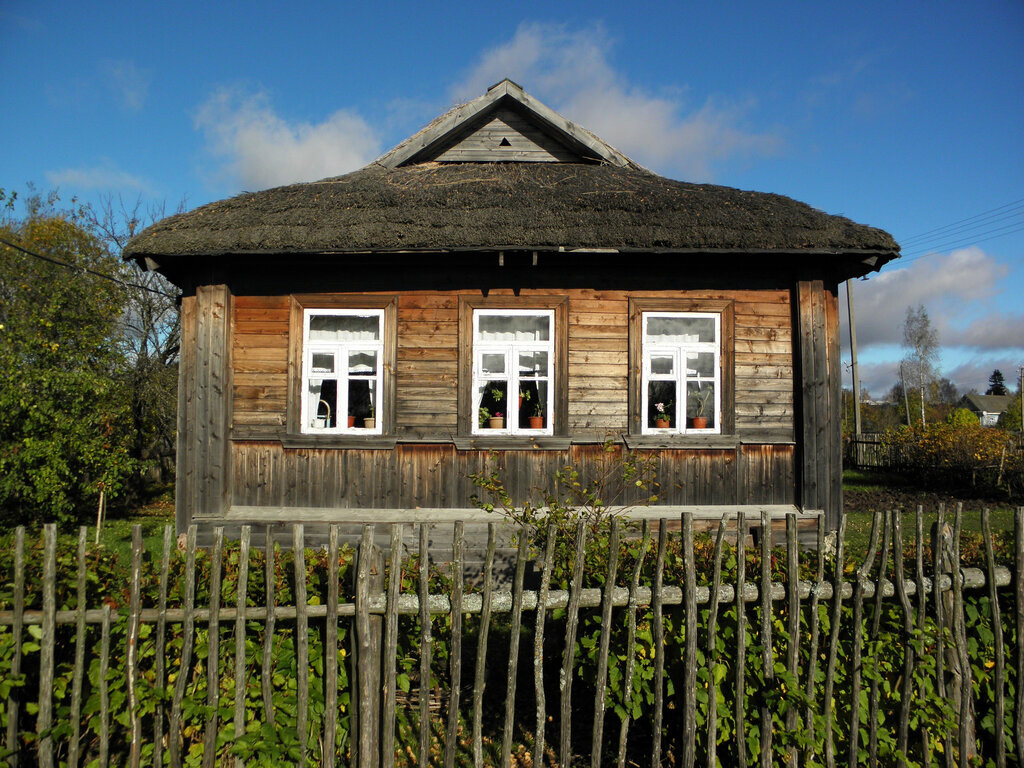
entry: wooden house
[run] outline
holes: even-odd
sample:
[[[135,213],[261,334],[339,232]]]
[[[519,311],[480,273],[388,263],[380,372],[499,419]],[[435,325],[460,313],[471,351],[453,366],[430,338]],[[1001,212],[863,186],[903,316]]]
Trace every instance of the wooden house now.
[[[481,97],[449,111],[367,167],[346,175],[245,194],[164,219],[131,240],[126,254],[158,270],[183,290],[178,429],[177,522],[212,524],[440,519],[473,509],[471,475],[493,456],[505,466],[514,495],[550,483],[556,469],[570,463],[584,468],[601,460],[604,441],[653,452],[659,465],[659,505],[708,511],[821,510],[833,528],[841,508],[840,381],[837,286],[899,256],[892,236],[778,195],[675,181],[654,174],[504,80]]]

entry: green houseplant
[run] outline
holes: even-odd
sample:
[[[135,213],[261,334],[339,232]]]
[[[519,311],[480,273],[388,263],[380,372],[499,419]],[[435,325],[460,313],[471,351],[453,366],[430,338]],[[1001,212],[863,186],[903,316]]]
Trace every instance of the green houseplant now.
[[[696,429],[703,429],[707,427],[706,409],[713,395],[713,386],[709,383],[702,387],[698,382],[697,389],[690,396],[696,407],[696,413],[692,418],[692,427]]]

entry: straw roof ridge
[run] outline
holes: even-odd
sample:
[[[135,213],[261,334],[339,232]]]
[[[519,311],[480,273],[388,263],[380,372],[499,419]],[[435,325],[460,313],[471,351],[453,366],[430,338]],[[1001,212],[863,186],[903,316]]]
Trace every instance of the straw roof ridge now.
[[[899,247],[887,232],[825,213],[782,195],[670,180],[640,168],[576,163],[447,163],[430,162],[387,169],[376,163],[345,175],[239,195],[161,220],[132,239],[125,250],[125,257],[377,251],[490,249],[517,246],[536,249],[717,250],[844,252],[878,252],[895,256]]]

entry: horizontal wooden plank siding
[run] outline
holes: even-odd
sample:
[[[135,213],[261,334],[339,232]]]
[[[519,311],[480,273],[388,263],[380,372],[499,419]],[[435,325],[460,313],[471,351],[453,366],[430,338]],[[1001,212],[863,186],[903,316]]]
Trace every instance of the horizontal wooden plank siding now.
[[[415,291],[400,294],[398,304],[395,431],[398,438],[446,438],[457,433],[458,356],[458,292]],[[576,289],[552,293],[569,298],[568,329],[568,435],[625,432],[628,414],[628,302],[630,297],[675,298],[679,292],[623,292]],[[683,294],[696,299],[732,299],[735,310],[734,356],[735,434],[756,430],[794,433],[792,330],[790,292],[782,290],[717,291],[701,290]],[[235,426],[278,428],[286,424],[289,315],[288,296],[239,296],[234,299],[234,329],[232,344],[234,422]],[[546,296],[549,292],[523,289],[521,296]],[[491,291],[491,297],[511,292]]]

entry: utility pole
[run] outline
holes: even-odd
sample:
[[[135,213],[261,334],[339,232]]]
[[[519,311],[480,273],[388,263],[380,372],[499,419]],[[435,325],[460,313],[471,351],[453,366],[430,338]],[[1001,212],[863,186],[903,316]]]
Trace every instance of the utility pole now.
[[[857,347],[854,306],[851,286],[852,280],[847,280],[846,284],[847,292],[852,364],[852,379],[854,412],[855,454],[859,462],[859,442],[861,438],[861,417],[859,397],[859,385]]]
[[[900,365],[900,374],[904,398],[905,404],[905,409],[907,421],[907,426],[910,427],[911,423],[909,408],[909,403],[904,372],[903,362],[901,360]]]

